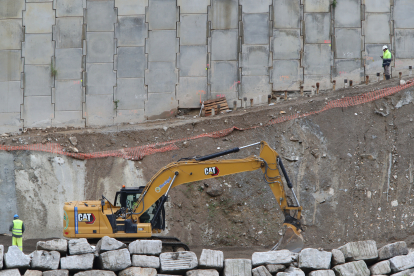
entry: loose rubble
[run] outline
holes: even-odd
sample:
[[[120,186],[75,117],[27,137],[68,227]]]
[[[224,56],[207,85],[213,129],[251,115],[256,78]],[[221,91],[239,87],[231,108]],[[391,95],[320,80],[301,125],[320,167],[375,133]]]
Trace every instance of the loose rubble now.
[[[365,241],[351,242],[331,251],[326,251],[319,249],[305,248],[299,253],[295,253],[285,250],[252,253],[252,259],[225,259],[222,251],[217,250],[203,249],[199,260],[194,252],[189,251],[161,253],[162,249],[162,242],[155,240],[138,240],[130,243],[128,247],[123,243],[112,238],[104,237],[98,243],[96,247],[91,246],[86,239],[76,239],[68,241],[63,239],[37,242],[36,250],[29,255],[22,253],[17,246],[11,246],[6,249],[0,244],[0,276],[110,276],[169,276],[173,275],[192,276],[327,276],[367,276],[374,275],[409,276],[414,275],[414,251],[409,250],[405,242],[394,242],[378,249],[375,241],[369,240]]]

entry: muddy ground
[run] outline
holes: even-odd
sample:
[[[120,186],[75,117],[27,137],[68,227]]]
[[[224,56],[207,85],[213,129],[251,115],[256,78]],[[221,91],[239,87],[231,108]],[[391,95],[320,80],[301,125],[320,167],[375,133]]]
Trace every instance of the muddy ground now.
[[[205,138],[175,143],[179,150],[151,155],[135,163],[136,167],[143,170],[145,179],[149,180],[160,168],[183,157],[208,154],[261,141],[267,141],[284,159],[285,166],[294,183],[296,192],[304,208],[303,217],[306,247],[335,248],[349,241],[373,239],[380,244],[404,239],[412,247],[413,201],[414,196],[412,171],[414,158],[412,142],[414,132],[412,95],[410,89],[374,102],[347,108],[336,108],[305,118],[247,131],[236,131],[223,138]],[[171,199],[167,207],[167,236],[176,236],[190,245],[191,249],[200,253],[202,248],[223,248],[233,257],[249,257],[253,251],[267,250],[279,240],[283,217],[269,188],[262,180],[262,172],[250,172],[182,185],[171,191]],[[78,142],[76,148],[83,153],[111,150],[179,139],[235,126],[240,127],[261,126],[280,116],[303,113],[323,108],[327,101],[397,85],[397,80],[333,91],[326,91],[314,96],[290,95],[288,100],[283,100],[273,105],[248,108],[213,117],[197,118],[198,110],[182,110],[178,118],[156,121],[138,125],[127,125],[97,129],[29,129],[24,133],[2,138],[0,143],[10,145],[56,142],[67,148],[71,147],[68,137],[75,136]],[[114,158],[86,160],[88,187],[85,193],[89,199],[99,199],[103,192],[96,184],[96,178],[123,173],[115,167]],[[255,146],[235,154],[230,158],[241,158],[260,153]],[[25,250],[33,249],[35,241],[29,240],[25,242]],[[6,244],[9,237],[1,235],[0,244]],[[399,107],[398,102],[409,102]],[[113,183],[116,187],[124,183]]]

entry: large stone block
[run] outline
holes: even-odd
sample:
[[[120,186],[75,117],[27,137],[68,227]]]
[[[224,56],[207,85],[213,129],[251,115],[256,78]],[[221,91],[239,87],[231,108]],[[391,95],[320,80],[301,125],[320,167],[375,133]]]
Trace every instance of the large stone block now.
[[[254,105],[267,103],[268,99],[268,95],[271,95],[272,91],[272,86],[269,81],[270,81],[269,76],[243,76],[241,84],[241,93],[239,93],[239,98],[246,97],[253,100]]]
[[[361,0],[344,0],[340,1],[337,1],[337,3],[334,13],[335,11],[335,27],[361,27]]]
[[[239,3],[242,7],[242,12],[245,13],[265,13],[269,12],[270,5],[272,5],[272,0],[240,0]]]
[[[378,253],[377,249],[376,242],[372,240],[366,240],[368,241],[364,241],[352,242],[348,243],[343,246],[342,246],[337,249],[341,250],[344,255],[345,259],[347,262],[352,261],[365,260],[369,261],[370,260],[374,260],[378,258]]]
[[[258,267],[253,269],[252,271],[252,275],[255,276],[272,276],[272,275],[267,269],[265,266],[260,266]]]
[[[115,5],[118,9],[118,16],[129,15],[145,15],[145,9],[148,5],[148,0],[115,0]]]
[[[160,270],[162,273],[171,272],[171,273],[184,272],[196,268],[198,264],[197,256],[194,252],[186,251],[181,252],[163,253],[160,254]]]
[[[207,269],[205,270],[194,270],[188,271],[186,272],[186,276],[219,276],[219,272],[215,270],[211,269]]]
[[[242,76],[261,76],[269,74],[269,45],[259,45],[255,46],[251,45],[242,45],[242,60],[241,65],[242,69]]]
[[[21,276],[19,269],[6,269],[4,270],[0,270],[0,276]]]
[[[92,95],[90,94],[113,95],[113,87],[116,86],[116,75],[113,69],[113,63],[87,63],[86,68],[87,76],[86,80],[87,90],[87,94]]]
[[[401,242],[397,242],[390,244],[386,245],[382,247],[378,250],[378,260],[384,260],[389,259],[396,256],[403,255],[407,255],[409,251],[408,250],[406,243],[403,241],[399,241]]]
[[[305,0],[304,3],[304,12],[308,13],[311,12],[317,12],[321,13],[322,12],[326,12],[326,13],[330,12],[330,1],[328,0]]]
[[[273,60],[272,80],[273,86],[273,90],[278,91],[287,91],[298,90],[300,85],[299,82],[303,80],[303,70],[300,66],[299,60]]]
[[[24,123],[26,127],[46,127],[51,125],[51,121],[54,117],[53,105],[51,102],[51,96],[32,96],[30,97],[25,97],[24,102],[23,108],[22,119],[24,119]]]
[[[86,15],[87,20],[86,25],[87,23],[87,32],[97,32],[114,31],[114,25],[116,21],[116,14],[114,8],[114,0],[103,1],[105,0],[97,1],[92,1],[88,0],[87,3]]]
[[[273,28],[300,28],[301,14],[300,0],[274,0],[273,6],[274,10],[273,15],[274,15],[273,22]]]
[[[309,273],[309,276],[335,276],[335,274],[333,270],[316,270],[318,271],[313,271]]]
[[[68,48],[66,49],[56,49],[55,55],[55,59],[56,63],[55,67],[57,71],[56,80],[78,79],[77,80],[81,79],[82,65],[82,48]]]
[[[368,268],[370,270],[372,275],[385,275],[391,273],[391,271],[390,262],[388,260],[382,261],[375,264]]]
[[[365,21],[363,26],[363,30],[365,37],[365,44],[372,43],[390,43],[390,13],[371,13],[365,15]]]
[[[22,56],[25,57],[25,64],[49,65],[51,63],[51,59],[54,54],[54,44],[52,40],[52,33],[48,34],[25,34],[25,42],[22,43]]]
[[[0,53],[0,82],[11,81],[20,81],[21,77],[21,74],[23,66],[22,67],[21,51],[17,50],[1,50]]]
[[[335,266],[333,269],[334,270],[336,275],[339,276],[352,276],[356,275],[361,276],[368,276],[370,275],[370,271],[364,261],[360,260],[360,261],[351,262],[340,265]]]
[[[66,270],[72,271],[89,270],[93,268],[94,254],[84,254],[82,255],[68,256],[60,259],[60,268]]]
[[[331,57],[331,49],[330,45],[326,44],[307,44],[304,48],[304,54],[303,61],[304,73],[309,74],[318,75],[316,74],[325,75],[330,75]]]
[[[335,60],[334,65],[332,77],[336,80],[337,85],[338,89],[344,82],[344,79],[351,80],[356,84],[364,80],[364,70],[361,64],[361,60],[359,59],[342,59],[340,60]]]
[[[8,20],[0,20],[0,35],[3,39],[0,40],[0,50],[6,50],[21,49],[21,43],[23,39],[22,22],[22,20],[18,19],[10,19]]]
[[[26,270],[26,273],[25,271],[24,276],[43,276],[43,275],[42,271],[36,270]]]
[[[148,93],[148,101],[145,102],[145,115],[148,120],[165,119],[165,118],[174,117],[177,112],[178,102],[175,98],[173,94],[167,93],[169,94],[161,93]]]
[[[277,274],[276,273],[284,271],[287,268],[283,265],[277,265],[270,264],[266,265],[267,270],[273,275]]]
[[[149,30],[172,30],[176,29],[176,22],[178,21],[177,14],[178,14],[176,4],[176,0],[150,0],[148,8],[147,20],[149,23]]]
[[[211,0],[177,0],[177,6],[180,6],[180,13],[183,14],[187,14],[192,13],[194,14],[207,13],[207,7],[211,5]]]
[[[319,250],[310,248],[306,248],[301,251],[299,255],[299,259],[298,266],[303,270],[318,270],[329,269],[331,264],[332,252],[320,251]]]
[[[16,113],[20,112],[20,105],[23,104],[23,91],[20,87],[20,82],[13,82],[9,81],[11,82],[0,82],[0,112],[3,113]]]
[[[202,101],[206,101],[208,99],[207,90],[207,77],[180,77],[179,85],[178,83],[177,88],[177,99],[179,102],[179,108],[200,108]]]
[[[70,127],[68,126],[75,127],[85,127],[85,118],[84,120],[82,116],[82,112],[81,110],[79,111],[55,111],[55,116],[53,120],[52,118],[52,126],[55,127]]]
[[[31,259],[29,255],[25,255],[17,246],[9,246],[8,251],[8,252],[4,254],[4,262],[5,268],[10,269],[16,268],[21,269],[29,268],[30,266]]]
[[[156,276],[161,274],[157,274],[157,270],[153,268],[147,268],[135,267],[131,267],[129,268],[128,268],[119,272],[118,276],[133,276],[137,275],[144,276]]]
[[[81,239],[77,239],[69,240],[68,246],[70,255],[79,255],[83,254],[94,253],[95,251],[95,249],[88,243],[87,239],[83,238],[79,238]]]
[[[60,270],[55,270],[45,271],[43,272],[43,276],[69,276],[69,272],[68,270],[58,269]]]
[[[73,16],[83,16],[83,0],[56,0],[56,16],[59,17],[63,17],[68,16],[66,17]]]
[[[84,99],[83,95],[82,86],[80,81],[66,80],[62,81],[56,81],[55,84],[54,94],[55,110],[58,111],[82,111],[82,103]]]
[[[150,255],[158,255],[161,253],[162,249],[162,241],[160,240],[137,240],[129,244],[128,248],[131,254]]]
[[[66,17],[62,18],[56,18],[56,25],[54,29],[54,39],[56,42],[56,48],[82,48],[82,33],[83,17]]]
[[[23,17],[23,24],[25,27],[25,33],[52,33],[52,27],[55,23],[55,10],[53,10],[52,3],[26,3],[26,10]]]
[[[68,251],[68,241],[65,239],[53,239],[55,240],[42,241],[38,241],[36,245],[36,250],[56,251],[57,251],[64,254]]]
[[[218,30],[212,31],[211,36],[211,60],[238,60],[238,45],[239,41],[238,36],[238,29],[234,30]]]
[[[144,109],[126,110],[117,109],[116,112],[116,117],[114,118],[114,122],[115,124],[128,123],[141,123],[145,121],[145,114]]]
[[[414,29],[396,29],[395,32],[395,57],[398,58],[403,58],[410,59],[414,58],[414,48],[411,46],[414,45]]]
[[[146,72],[145,81],[148,86],[148,92],[153,93],[151,92],[175,93],[175,87],[177,83],[177,73],[175,67],[175,62],[148,62],[148,69]]]
[[[341,250],[335,249],[334,249],[331,251],[332,255],[332,262],[331,260],[332,266],[334,266],[340,264],[341,264],[345,263],[345,259],[344,255]]]
[[[144,50],[144,47],[120,47],[116,50],[118,51],[117,56],[117,78],[145,78],[146,62],[146,58]]]
[[[305,43],[326,43],[327,40],[330,40],[330,28],[331,22],[330,13],[306,13],[304,19],[305,17]]]
[[[114,96],[115,100],[119,101],[118,104],[118,109],[129,110],[144,109],[144,101],[147,100],[147,95],[146,90],[144,86],[144,78],[121,78],[117,80],[117,86],[116,91]]]
[[[116,250],[105,252],[100,254],[99,258],[100,266],[103,270],[118,271],[123,270],[130,266],[131,266],[131,258],[128,249],[124,248],[125,249]]]
[[[394,273],[409,269],[414,267],[414,253],[409,253],[411,254],[401,256],[397,256],[390,259],[389,260],[390,266],[393,273]]]
[[[412,15],[412,11],[414,8],[414,2],[410,0],[394,0],[393,18],[394,22],[394,27],[397,28],[414,28],[414,18]]]
[[[252,274],[252,261],[248,259],[226,259],[224,262],[224,276],[251,276]]]
[[[285,30],[273,30],[273,59],[300,59],[300,53],[302,49],[302,40],[300,34],[300,29],[293,29],[289,30],[287,29]]]
[[[206,77],[207,75],[206,65],[207,57],[207,46],[181,46],[180,48],[179,61],[180,77]]]
[[[258,45],[269,45],[269,17],[268,13],[259,13],[257,14],[243,14],[243,44]]]
[[[179,25],[179,29],[180,45],[206,45],[207,41],[207,14],[181,14],[180,19]]]
[[[199,267],[202,268],[213,269],[222,270],[224,265],[224,255],[222,251],[206,249],[203,249],[199,260]]]
[[[25,72],[24,76],[25,76],[24,82],[25,86],[24,93],[25,97],[30,96],[51,96],[52,90],[51,91],[52,83],[52,79],[50,71],[50,65],[25,65]]]
[[[116,29],[115,36],[117,39],[117,46],[145,46],[145,40],[147,37],[148,32],[147,31],[147,25],[145,21],[145,15],[139,15],[137,16],[118,16],[118,22],[116,25]]]
[[[60,253],[56,251],[49,251],[38,250],[34,251],[32,256],[31,267],[32,269],[43,270],[54,270],[58,269],[60,260]]]
[[[365,12],[367,12],[372,13],[370,12],[385,13],[390,12],[391,1],[389,0],[365,0]]]
[[[295,261],[297,258],[297,254],[289,251],[290,250],[276,250],[278,251],[258,252],[253,253],[252,258],[252,264],[254,267],[257,266],[271,264],[279,264],[288,265]]]
[[[0,7],[2,7],[0,10],[0,20],[3,19],[18,18],[22,18],[22,10],[25,10],[25,0],[0,0]]]
[[[113,271],[97,270],[92,270],[88,271],[85,271],[79,272],[75,274],[73,275],[75,276],[116,276],[116,275]]]
[[[148,57],[149,61],[172,62],[176,60],[176,54],[178,51],[176,33],[176,31],[164,30],[158,31],[149,31],[148,47],[148,51],[149,55]]]
[[[414,273],[414,269],[407,269],[409,270],[405,270],[397,273],[392,274],[392,276],[404,276],[411,275],[409,276],[413,275],[411,274]]]
[[[160,268],[160,262],[159,257],[154,256],[138,255],[132,255],[132,266],[141,267],[153,268],[158,269]]]
[[[87,53],[86,60],[91,63],[94,62],[98,63],[99,62],[113,62],[114,56],[114,32],[88,32],[87,37]]]
[[[305,274],[301,269],[291,266],[285,272],[281,272],[276,275],[278,276],[305,276]]]
[[[113,95],[86,95],[85,114],[87,126],[98,126],[113,125],[113,119],[115,115],[115,105],[113,101]]]
[[[342,59],[348,59],[352,58],[359,59],[361,58],[361,53],[362,49],[361,42],[361,28],[355,28],[353,29],[349,28],[335,28],[335,57]]]
[[[221,29],[219,30],[230,29],[234,29],[238,28],[238,18],[239,18],[238,14],[239,10],[238,5],[238,0],[212,0],[211,15],[211,28],[216,30]]]
[[[211,65],[210,76],[209,82],[211,85],[211,92],[237,92],[238,74],[238,66],[236,61],[213,61]]]

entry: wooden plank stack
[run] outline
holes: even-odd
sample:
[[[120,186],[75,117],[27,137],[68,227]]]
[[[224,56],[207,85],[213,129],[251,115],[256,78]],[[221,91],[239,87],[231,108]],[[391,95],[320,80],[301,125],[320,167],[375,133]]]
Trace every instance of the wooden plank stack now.
[[[229,107],[227,103],[226,97],[219,97],[221,98],[210,100],[204,101],[204,106],[203,110],[206,117],[211,115],[212,113],[212,108],[216,109],[215,110],[215,115],[219,114],[218,109],[220,112],[224,111],[229,110]],[[220,108],[217,107],[220,105]]]

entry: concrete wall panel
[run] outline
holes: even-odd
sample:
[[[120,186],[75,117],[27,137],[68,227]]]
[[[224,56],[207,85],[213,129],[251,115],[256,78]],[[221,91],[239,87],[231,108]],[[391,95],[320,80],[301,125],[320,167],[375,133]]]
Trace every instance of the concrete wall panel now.
[[[384,13],[388,13],[390,12],[391,0],[365,0],[365,12],[371,13],[370,12]]]
[[[373,13],[371,14],[366,14],[365,22],[364,27],[365,43],[390,43],[390,13]]]
[[[326,44],[307,44],[304,48],[304,55],[303,60],[304,72],[305,74],[322,75],[330,75],[331,57],[331,47]]]
[[[83,0],[56,0],[56,17],[73,16],[83,16]]]
[[[146,57],[144,51],[144,47],[118,47],[118,53],[117,58],[118,56],[117,67],[117,78],[145,78],[146,61]]]
[[[90,95],[99,95],[97,94],[106,95],[113,95],[113,87],[116,86],[116,75],[113,69],[113,63],[104,63],[100,64],[96,63],[86,63],[87,79],[86,83],[87,87],[86,93]]]
[[[145,121],[146,120],[145,113],[144,109],[125,110],[121,110],[120,109],[116,110],[116,117],[114,118],[114,122],[115,124],[132,123],[141,123]]]
[[[272,5],[272,0],[240,0],[239,3],[242,7],[242,12],[245,13],[268,13],[269,11],[270,5]]]
[[[89,126],[95,126],[112,125],[114,121],[115,109],[115,105],[113,101],[113,95],[86,95],[86,102],[85,106],[86,110],[85,109],[86,124]]]
[[[392,74],[394,74],[394,71],[396,75],[393,76],[398,76],[398,73],[402,71],[403,75],[410,75],[409,66],[413,66],[414,68],[414,59],[397,59],[399,58],[395,59],[395,67],[392,68]],[[412,77],[414,73],[411,69],[411,73],[410,77]]]
[[[24,101],[22,119],[24,119],[24,123],[25,127],[44,127],[51,126],[51,121],[54,117],[54,108],[51,102],[51,96],[33,96],[29,97],[25,97]]]
[[[88,32],[87,37],[87,54],[86,58],[87,62],[113,62],[114,56],[114,32]]]
[[[182,14],[180,17],[180,27],[179,29],[180,45],[207,45],[207,14]]]
[[[48,34],[25,34],[25,42],[22,43],[22,56],[25,57],[25,64],[50,65],[51,61],[51,57],[54,56],[54,44],[52,40],[52,33]]]
[[[331,4],[329,0],[305,0],[304,3],[304,12],[308,13],[309,12],[320,12],[318,13],[326,12],[330,12],[330,4]]]
[[[115,0],[115,5],[118,9],[118,16],[125,15],[145,15],[145,9],[148,5],[148,0]]]
[[[145,22],[145,15],[138,16],[118,16],[118,22],[116,25],[116,30],[115,35],[117,39],[117,46],[145,46],[145,40],[147,37],[148,32],[147,31],[147,25]]]
[[[83,93],[82,89],[82,85],[79,81],[67,80],[60,80],[55,82],[54,96],[55,100],[55,111],[82,111]],[[78,118],[80,119],[83,117],[81,116]]]
[[[172,30],[176,29],[176,22],[178,21],[177,14],[176,0],[149,0],[147,20],[149,23],[149,30]]]
[[[177,0],[177,6],[180,6],[180,13],[183,14],[192,13],[194,14],[207,13],[207,6],[211,6],[211,0]]]
[[[274,28],[300,28],[301,13],[300,0],[274,0],[273,6],[274,10],[273,14],[274,14],[273,22],[274,24]]]
[[[18,18],[22,18],[22,10],[25,10],[25,0],[0,0],[0,7],[2,7],[0,10],[0,20],[3,19]]]
[[[56,42],[56,48],[82,48],[82,31],[83,17],[67,17],[63,18],[56,18],[56,26],[54,32],[54,37],[53,37]]]
[[[286,30],[273,30],[273,59],[300,59],[300,53],[302,49],[302,44],[300,34],[300,29],[294,29],[290,30],[284,29]]]
[[[154,61],[171,62],[176,60],[176,54],[178,49],[176,47],[177,44],[176,31],[164,30],[159,31],[150,31],[149,34],[148,45],[149,61]]]
[[[17,50],[1,50],[0,53],[0,82],[7,81],[20,81],[21,78],[22,66],[21,51]]]
[[[238,0],[212,0],[211,19],[211,25],[212,29],[218,29],[222,30],[227,29],[234,29],[238,28],[238,18],[239,18],[238,14],[239,10],[238,5]]]
[[[354,58],[360,59],[362,50],[361,45],[361,28],[355,28],[353,29],[349,28],[336,28],[335,33],[335,58],[345,59]]]
[[[175,67],[175,62],[148,62],[148,70],[146,70],[145,79],[146,85],[148,85],[148,92],[150,93],[154,92],[159,93],[170,93],[175,94],[175,88],[177,81],[177,75]]]
[[[393,16],[394,24],[395,28],[414,28],[414,16],[412,16],[412,12],[414,9],[414,1],[410,0],[394,0],[394,11]]]
[[[53,120],[52,118],[52,126],[55,127],[62,127],[66,126],[77,127],[85,127],[85,119],[82,118],[82,111],[55,111],[55,116]]]
[[[174,95],[162,93],[148,93],[148,101],[145,102],[145,115],[148,120],[153,120],[161,118],[172,117],[176,115],[178,105],[178,101],[175,99]]]
[[[180,49],[179,61],[180,77],[206,77],[207,75],[206,65],[207,57],[207,46],[181,46]]]
[[[238,29],[234,30],[218,30],[212,31],[211,36],[211,60],[238,60],[238,41],[239,43],[238,34]]]
[[[238,72],[238,66],[237,61],[213,61],[211,65],[211,69],[210,71],[211,75],[210,80],[211,88],[211,92],[223,93],[227,97],[226,93],[233,92],[237,92]]]
[[[243,14],[243,44],[258,45],[269,44],[269,14],[266,13],[262,14]]]
[[[23,126],[23,122],[20,118],[21,114],[20,112],[16,113],[0,113],[0,132],[3,133],[14,132],[18,132]],[[2,202],[6,202],[1,197],[0,200],[2,200]],[[3,212],[4,211],[0,212],[0,216],[1,216]],[[7,233],[5,232],[1,232],[0,230],[0,233]],[[0,224],[0,228],[1,226],[3,224]],[[7,230],[8,232],[8,228],[7,226]]]
[[[116,14],[114,8],[114,0],[105,1],[101,0],[99,1],[87,0],[87,7],[86,11],[87,15],[87,32],[95,31],[99,32],[99,31],[103,32],[108,31],[114,31],[114,25],[116,21]]]
[[[20,83],[19,81],[15,82],[0,82],[0,111],[3,113],[20,113],[20,105],[23,104],[23,92],[21,88],[20,87]]]
[[[129,110],[144,109],[144,101],[147,100],[147,94],[146,90],[144,86],[144,78],[117,78],[117,85],[116,92],[114,95],[114,100],[119,100],[118,105],[118,109],[125,110]]]
[[[361,60],[359,59],[342,59],[340,60],[335,60],[334,65],[332,78],[335,80],[338,86],[336,87],[341,88],[344,83],[344,79],[351,80],[352,80],[354,84],[357,84],[364,80],[364,69],[361,65]]]
[[[52,7],[52,3],[26,3],[26,10],[23,17],[23,25],[25,25],[25,33],[52,33],[52,27],[55,23],[55,11]]]
[[[243,97],[247,97],[249,102],[252,98],[254,105],[267,103],[268,95],[272,95],[272,86],[269,82],[269,76],[243,76],[242,79],[241,92],[239,96],[240,100]]]
[[[21,43],[23,39],[22,23],[22,19],[11,19],[7,20],[0,20],[0,37],[3,39],[0,39],[0,50],[4,50],[21,49]]]
[[[180,77],[180,81],[177,87],[177,99],[179,102],[179,108],[201,108],[201,101],[205,101],[208,99],[207,90],[207,77]]]
[[[330,40],[330,24],[331,22],[330,13],[306,13],[305,16],[305,43],[323,43],[327,40]]]
[[[242,45],[242,60],[241,65],[242,69],[242,75],[247,76],[261,76],[268,75],[269,63],[269,46],[267,45],[256,46],[246,45]]]
[[[56,49],[55,56],[57,74],[55,78],[58,80],[71,79],[81,79],[82,65],[82,48],[68,48],[66,49]]]
[[[24,83],[25,87],[24,92],[25,97],[32,96],[51,96],[52,90],[51,92],[52,84],[52,79],[50,71],[50,65],[25,65],[24,70],[24,74],[25,78]]]
[[[0,223],[0,234],[6,234],[4,233],[10,234],[9,229],[9,224],[10,224],[13,219],[13,215],[18,212],[17,207],[17,202],[15,184],[15,177],[14,154],[3,151],[0,154],[0,172],[1,186],[0,201],[2,202],[0,212],[0,221],[4,222],[9,221],[10,223]],[[3,124],[2,119],[4,114],[0,114],[0,131],[2,130]]]
[[[304,84],[303,82],[304,89],[305,91],[309,91],[313,89],[316,85],[316,83],[319,83],[320,85],[320,90],[323,90],[332,89],[331,76],[329,75],[304,75]]]
[[[340,0],[342,1],[337,1],[337,5],[335,9],[335,27],[361,27],[361,0]]]
[[[303,70],[300,66],[299,60],[273,60],[272,80],[273,86],[273,90],[278,91],[283,90],[281,91],[286,91],[298,90],[300,85],[299,82],[303,80]]]
[[[395,57],[398,58],[408,58],[406,59],[414,58],[414,29],[399,29],[395,30]]]
[[[383,55],[382,46],[384,45],[378,44],[366,44],[365,47],[365,55],[366,59],[365,64],[365,74],[370,76],[370,77],[374,75],[375,76],[377,72],[380,72],[382,77],[383,68],[382,67],[382,60],[379,56]]]

